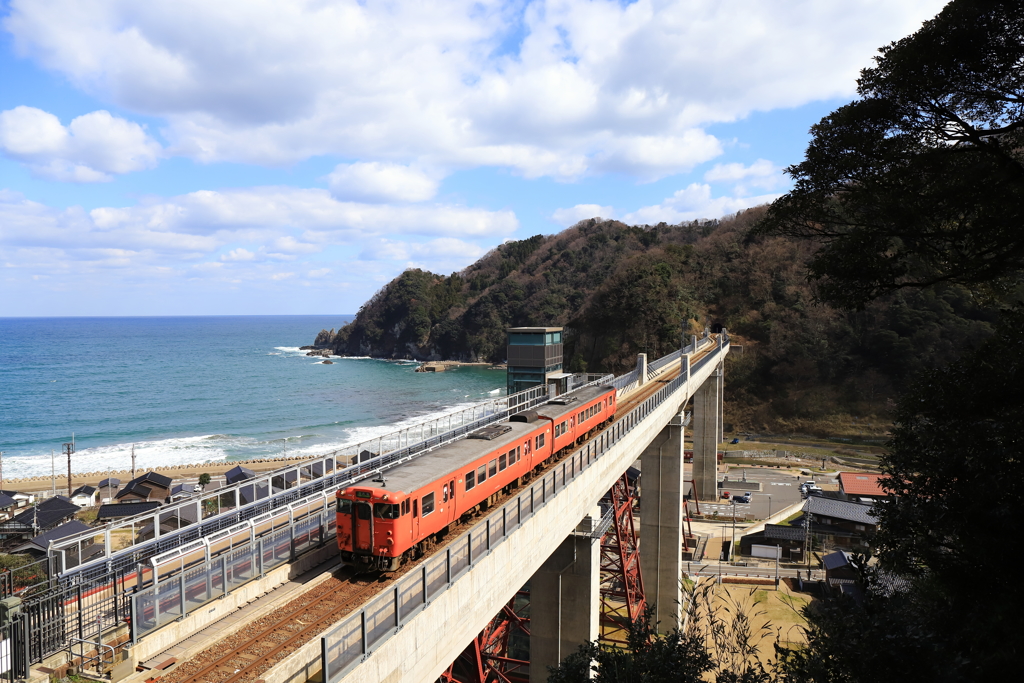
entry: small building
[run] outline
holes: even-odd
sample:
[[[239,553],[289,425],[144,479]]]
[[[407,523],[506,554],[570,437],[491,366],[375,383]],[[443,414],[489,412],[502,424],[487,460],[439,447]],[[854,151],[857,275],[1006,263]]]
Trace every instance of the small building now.
[[[0,521],[9,519],[15,515],[19,507],[18,502],[12,497],[4,493],[0,493]]]
[[[71,501],[80,507],[95,507],[98,503],[98,495],[99,491],[97,487],[87,485],[83,485],[71,493]]]
[[[562,371],[563,365],[563,327],[514,327],[507,329],[507,393],[510,395],[550,381],[563,382],[566,376]]]
[[[35,502],[35,494],[25,493],[13,490],[0,490],[0,495],[7,495],[15,501],[15,510],[24,509]]]
[[[172,478],[153,472],[148,472],[130,481],[114,496],[119,503],[132,502],[156,502],[163,503],[169,498],[172,485]]]
[[[161,504],[159,501],[132,501],[134,502],[112,503],[101,505],[97,513],[96,521],[100,523],[114,521],[124,518],[148,513],[160,508]]]
[[[753,555],[752,546],[757,545],[773,546],[781,548],[780,561],[800,561],[803,557],[803,548],[806,534],[802,527],[781,525],[766,524],[763,530],[759,532],[742,536],[740,540],[740,550],[743,555]]]
[[[58,526],[71,519],[79,511],[79,507],[68,498],[64,496],[56,496],[24,510],[12,518],[0,524],[0,544],[8,548],[16,546]]]
[[[46,555],[51,541],[57,541],[84,532],[89,531],[90,527],[86,524],[78,520],[70,520],[46,532],[36,535],[20,546],[14,548],[12,552],[28,554],[36,558]],[[89,545],[93,550],[89,557],[96,552],[102,552],[102,548],[93,544]]]
[[[112,477],[101,480],[98,484],[97,487],[100,493],[100,503],[106,503],[110,501],[121,485],[121,480],[117,478]]]
[[[871,511],[872,505],[825,497],[812,496],[807,498],[804,507],[804,514],[809,516],[811,534],[817,539],[831,542],[836,548],[860,549],[868,545],[868,538],[873,535],[877,527],[877,519]]]
[[[838,474],[839,484],[839,491],[843,499],[859,502],[874,502],[880,500],[888,500],[892,497],[882,489],[879,482],[885,475],[874,473],[842,472]]]
[[[239,465],[227,471],[224,475],[225,476],[227,485],[233,485],[256,477],[256,473],[254,471]]]

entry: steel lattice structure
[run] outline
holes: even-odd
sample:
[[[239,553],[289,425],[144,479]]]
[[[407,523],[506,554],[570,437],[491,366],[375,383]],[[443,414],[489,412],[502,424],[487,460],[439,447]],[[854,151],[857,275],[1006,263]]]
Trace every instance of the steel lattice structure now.
[[[515,633],[529,639],[529,618],[521,614],[523,605],[528,604],[529,592],[525,589],[518,592],[488,624],[484,629],[438,679],[439,683],[529,683],[529,661],[512,656],[514,649],[511,642]]]
[[[614,484],[608,495],[613,514],[613,525],[601,539],[600,639],[604,644],[626,646],[630,626],[645,615],[646,601],[640,563],[639,540],[634,522],[633,511],[634,493],[625,473]]]

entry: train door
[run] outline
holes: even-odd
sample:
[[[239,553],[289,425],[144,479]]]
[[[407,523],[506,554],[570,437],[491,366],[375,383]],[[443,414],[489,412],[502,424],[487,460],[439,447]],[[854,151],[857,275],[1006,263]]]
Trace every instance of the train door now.
[[[446,513],[446,518],[449,522],[455,519],[457,512],[455,489],[455,481],[454,479],[443,485],[442,498]]]
[[[372,506],[370,502],[355,501],[353,507],[353,552],[372,552],[373,538],[373,527]]]

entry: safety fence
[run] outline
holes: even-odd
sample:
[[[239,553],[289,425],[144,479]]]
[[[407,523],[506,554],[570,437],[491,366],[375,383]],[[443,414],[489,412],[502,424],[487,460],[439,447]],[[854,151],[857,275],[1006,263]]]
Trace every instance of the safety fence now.
[[[614,423],[586,445],[563,460],[532,485],[451,543],[444,552],[426,560],[414,571],[406,575],[391,588],[371,600],[324,635],[321,640],[323,679],[326,683],[336,683],[369,654],[381,645],[439,594],[450,587],[475,564],[545,505],[567,485],[685,384],[693,372],[712,360],[719,360],[718,354],[708,354],[686,374],[682,374]]]

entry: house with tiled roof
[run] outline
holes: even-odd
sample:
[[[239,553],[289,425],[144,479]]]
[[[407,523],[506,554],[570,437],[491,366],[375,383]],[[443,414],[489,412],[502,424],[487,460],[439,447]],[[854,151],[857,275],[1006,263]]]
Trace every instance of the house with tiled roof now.
[[[0,524],[0,544],[7,548],[17,545],[58,526],[73,518],[80,508],[64,496],[56,496],[24,510],[11,519]]]
[[[119,503],[138,502],[156,502],[163,503],[168,499],[172,485],[172,478],[153,472],[148,472],[130,481],[114,496]]]
[[[839,490],[842,497],[848,500],[863,502],[873,502],[877,500],[887,500],[891,498],[881,487],[879,481],[885,475],[874,473],[848,472],[841,472],[838,477],[839,481]]]
[[[872,510],[872,505],[827,497],[811,496],[805,501],[804,514],[810,521],[810,532],[816,540],[827,541],[836,548],[861,549],[868,545],[868,540],[877,528],[877,519]],[[802,524],[802,522],[794,522],[794,526]]]

